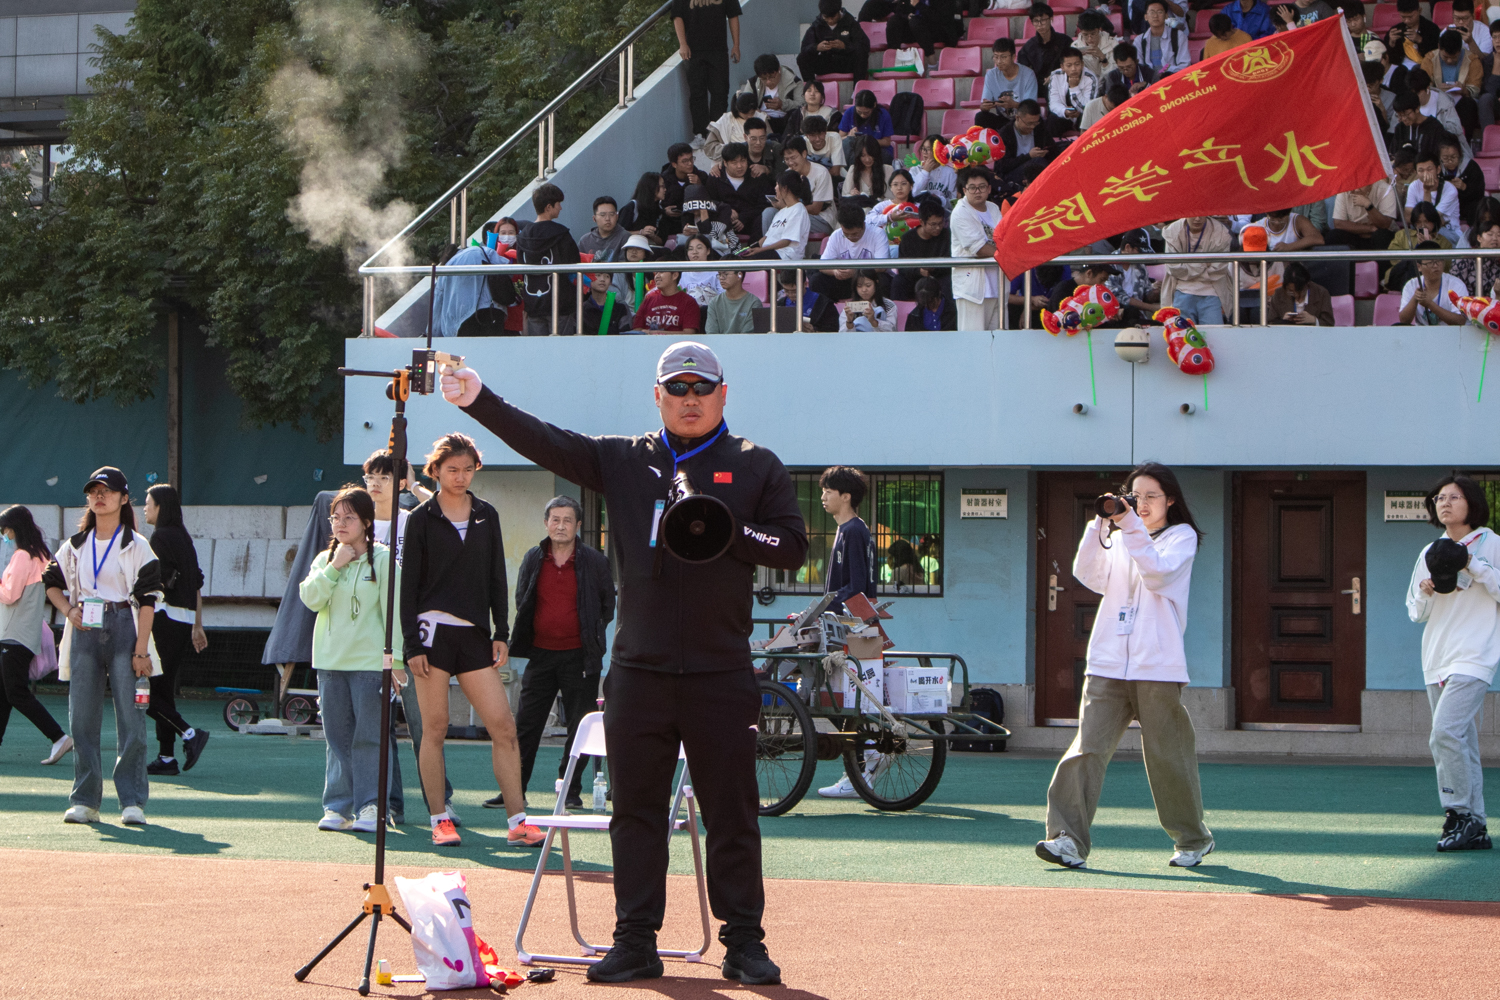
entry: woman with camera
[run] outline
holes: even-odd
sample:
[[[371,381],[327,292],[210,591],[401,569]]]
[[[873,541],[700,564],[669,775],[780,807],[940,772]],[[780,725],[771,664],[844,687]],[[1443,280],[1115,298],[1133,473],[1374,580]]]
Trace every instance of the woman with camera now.
[[[202,624],[202,588],[204,580],[193,541],[184,525],[180,497],[174,485],[156,484],[147,490],[144,513],[147,523],[154,527],[150,545],[158,558],[165,599],[156,610],[152,632],[162,666],[161,675],[150,678],[151,698],[147,715],[154,720],[160,755],[146,767],[149,775],[174,775],[194,767],[211,735],[207,729],[195,729],[176,711],[176,695],[181,667],[189,646],[201,654],[208,644]],[[174,755],[176,739],[182,737],[185,757],[180,770]]]
[[[1417,558],[1407,597],[1408,614],[1413,622],[1424,623],[1421,662],[1432,715],[1430,744],[1445,820],[1436,851],[1443,852],[1491,848],[1483,796],[1483,778],[1478,732],[1483,703],[1500,661],[1500,536],[1486,526],[1491,514],[1483,487],[1468,476],[1449,476],[1441,480],[1425,499],[1431,525],[1444,529],[1444,534],[1423,549]]]
[[[1040,858],[1070,868],[1084,868],[1091,847],[1090,830],[1108,764],[1131,720],[1139,720],[1147,776],[1161,825],[1173,838],[1176,849],[1168,864],[1178,867],[1196,867],[1215,845],[1204,821],[1193,728],[1180,693],[1189,680],[1183,643],[1193,562],[1201,539],[1174,472],[1159,463],[1146,462],[1133,469],[1120,496],[1100,496],[1095,517],[1085,530],[1072,569],[1075,578],[1103,597],[1090,636],[1077,735],[1057,767],[1048,790],[1047,838],[1035,846]]]
[[[0,739],[5,733],[12,708],[22,712],[52,745],[42,764],[55,764],[73,748],[73,742],[30,688],[30,667],[43,642],[52,644],[55,640],[43,616],[46,602],[42,575],[52,556],[28,508],[14,505],[0,514],[0,532],[6,544],[0,546],[0,551],[9,551],[0,576]]]

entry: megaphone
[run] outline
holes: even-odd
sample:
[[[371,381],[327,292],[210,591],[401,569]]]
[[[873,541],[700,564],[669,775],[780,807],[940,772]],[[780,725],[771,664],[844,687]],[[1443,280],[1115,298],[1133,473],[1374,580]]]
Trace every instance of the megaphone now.
[[[735,526],[733,515],[725,504],[716,498],[698,493],[684,470],[675,476],[661,524],[661,534],[664,547],[680,560],[689,563],[706,563],[721,558],[731,545]]]

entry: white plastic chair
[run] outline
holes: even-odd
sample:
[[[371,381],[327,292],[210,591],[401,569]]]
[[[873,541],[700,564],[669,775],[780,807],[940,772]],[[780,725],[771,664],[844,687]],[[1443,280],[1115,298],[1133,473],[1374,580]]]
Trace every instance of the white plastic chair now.
[[[570,815],[565,812],[565,796],[559,793],[553,815],[528,816],[528,822],[548,830],[515,936],[515,949],[521,965],[537,963],[587,965],[599,962],[610,946],[594,946],[584,938],[579,927],[568,831],[608,831],[610,817],[606,815]],[[564,879],[573,937],[584,951],[582,957],[528,953],[522,943],[549,858],[553,839],[560,832]],[[694,795],[686,764],[685,750],[679,745],[679,759],[684,761],[670,816],[668,839],[676,829],[686,828],[690,833],[703,936],[702,946],[692,950],[657,949],[660,956],[679,958],[689,962],[700,962],[711,943],[710,915]],[[581,756],[607,757],[602,712],[585,715],[580,721],[561,788],[569,788]],[[677,818],[685,801],[686,819]]]

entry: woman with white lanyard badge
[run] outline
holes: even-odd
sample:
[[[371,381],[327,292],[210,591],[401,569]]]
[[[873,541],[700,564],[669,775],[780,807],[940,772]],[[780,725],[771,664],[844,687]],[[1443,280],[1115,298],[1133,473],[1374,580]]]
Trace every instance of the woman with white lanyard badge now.
[[[1147,775],[1160,822],[1176,843],[1169,865],[1192,868],[1214,849],[1212,835],[1204,823],[1193,728],[1180,693],[1189,681],[1183,639],[1193,563],[1200,538],[1174,473],[1158,463],[1146,462],[1132,470],[1112,517],[1097,516],[1085,530],[1073,567],[1073,576],[1103,597],[1091,633],[1076,736],[1057,767],[1048,790],[1047,838],[1035,846],[1039,858],[1071,868],[1084,868],[1091,845],[1090,832],[1107,766],[1131,720],[1139,720]]]
[[[75,743],[75,780],[64,822],[97,823],[103,788],[100,740],[106,679],[113,699],[117,731],[117,758],[112,773],[124,824],[145,825],[144,806],[148,797],[145,708],[149,707],[149,684],[140,682],[161,672],[151,637],[155,603],[163,598],[158,560],[147,539],[137,533],[127,480],[119,468],[102,467],[86,483],[87,510],[77,533],[62,544],[43,576],[47,598],[67,618],[59,658],[59,678],[69,682],[69,721]]]

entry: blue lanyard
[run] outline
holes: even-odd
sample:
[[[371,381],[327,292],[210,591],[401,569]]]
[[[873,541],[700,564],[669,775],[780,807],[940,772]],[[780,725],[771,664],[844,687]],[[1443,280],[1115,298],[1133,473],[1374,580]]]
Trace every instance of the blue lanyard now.
[[[96,532],[91,538],[91,545],[93,566],[95,581],[94,587],[97,592],[99,584],[99,575],[106,561],[113,546],[121,531],[123,524],[117,526],[117,527],[108,544],[102,559],[97,554],[97,536]]]
[[[664,428],[659,431],[659,437],[667,451],[671,454],[674,460],[674,473],[680,465],[708,448],[727,432],[727,422],[721,422],[718,430],[708,441],[679,456],[669,443],[668,437]]]

